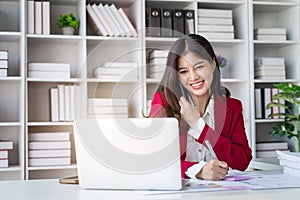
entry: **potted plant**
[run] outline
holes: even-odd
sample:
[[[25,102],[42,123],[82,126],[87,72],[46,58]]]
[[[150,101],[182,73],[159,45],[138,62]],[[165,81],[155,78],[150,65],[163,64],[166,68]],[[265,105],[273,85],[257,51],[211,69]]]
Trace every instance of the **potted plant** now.
[[[297,85],[292,83],[277,83],[279,84],[274,84],[275,87],[279,89],[280,92],[272,97],[272,101],[268,104],[267,104],[266,108],[269,109],[273,107],[281,107],[285,108],[285,112],[274,113],[269,115],[269,117],[276,116],[280,116],[284,117],[284,121],[280,123],[273,127],[271,132],[269,133],[273,136],[277,137],[286,136],[290,139],[293,137],[296,137],[298,141],[298,151],[300,151],[300,117],[299,113],[300,99],[300,86]],[[277,103],[281,101],[278,100],[283,100],[287,103]]]
[[[62,28],[62,33],[65,35],[73,35],[75,30],[79,28],[79,21],[73,13],[68,14],[62,13],[60,16],[60,17],[57,24],[58,24],[59,28]]]

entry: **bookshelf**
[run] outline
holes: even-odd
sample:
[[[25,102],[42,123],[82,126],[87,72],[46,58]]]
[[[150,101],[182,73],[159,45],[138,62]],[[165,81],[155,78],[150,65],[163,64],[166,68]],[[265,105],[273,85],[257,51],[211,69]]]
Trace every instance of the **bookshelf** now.
[[[147,101],[151,100],[160,80],[149,78],[149,64],[148,60],[149,52],[154,49],[168,50],[177,38],[153,37],[146,36],[146,8],[153,7],[172,9],[186,9],[193,10],[195,14],[195,32],[198,32],[197,9],[231,9],[233,14],[234,39],[210,39],[217,54],[221,54],[228,59],[229,65],[224,68],[222,80],[223,84],[230,89],[232,96],[241,100],[243,105],[246,132],[255,157],[255,142],[270,141],[275,140],[266,133],[281,120],[255,119],[255,106],[254,89],[260,87],[269,87],[279,80],[260,80],[254,78],[254,59],[263,56],[281,56],[285,58],[287,79],[282,81],[299,83],[300,78],[299,59],[300,47],[299,43],[300,37],[299,25],[300,15],[299,1],[295,0],[284,1],[280,0],[248,0],[121,0],[106,1],[102,0],[50,0],[50,35],[27,34],[27,1],[21,0],[0,0],[0,49],[5,49],[9,51],[9,64],[8,77],[0,77],[0,92],[5,95],[0,95],[0,140],[9,139],[14,141],[14,149],[10,155],[10,167],[0,169],[0,180],[55,178],[76,174],[76,161],[72,126],[74,122],[51,122],[49,111],[49,89],[59,84],[74,85],[80,87],[80,96],[77,100],[80,107],[76,114],[82,116],[87,116],[87,98],[127,98],[129,108],[129,117],[142,117],[148,115],[147,106]],[[49,131],[69,131],[71,135],[71,165],[64,166],[32,167],[28,165],[28,133],[35,132],[45,132]],[[122,7],[136,28],[139,37],[106,37],[96,35],[89,23],[86,8],[87,3],[113,3],[118,7]],[[138,69],[139,77],[137,81],[94,78],[92,73],[94,68],[105,62],[135,62],[139,65]],[[55,62],[70,63],[71,69],[71,79],[51,79],[27,78],[27,62]],[[262,41],[254,39],[253,30],[258,27],[282,27],[287,29],[287,41]],[[80,19],[80,26],[75,35],[70,36],[62,35],[56,24],[59,14],[64,12],[68,13],[72,12]]]

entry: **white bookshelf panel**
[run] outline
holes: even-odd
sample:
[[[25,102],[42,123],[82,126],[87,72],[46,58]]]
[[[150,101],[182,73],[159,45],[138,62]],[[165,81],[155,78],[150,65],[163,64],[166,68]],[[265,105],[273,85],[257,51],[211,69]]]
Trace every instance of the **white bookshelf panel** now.
[[[4,1],[0,1],[0,31],[7,31],[18,32],[21,30],[20,26],[21,13],[23,12],[20,12],[20,4],[21,0],[8,0]]]
[[[20,122],[24,120],[22,119],[21,118],[21,112],[23,112],[22,108],[20,106],[21,101],[22,103],[22,99],[20,96],[21,85],[17,82],[10,82],[3,84],[1,81],[0,88],[0,92],[1,96],[0,101],[0,110],[1,114],[0,117],[0,122]]]
[[[86,57],[82,53],[82,48],[84,47],[85,41],[80,39],[77,43],[73,44],[61,42],[62,43],[55,43],[55,40],[53,40],[54,43],[43,42],[43,39],[39,42],[35,42],[31,38],[28,45],[28,54],[27,61],[28,63],[32,62],[51,63],[69,63],[71,72],[71,78],[81,78],[81,71],[84,66],[84,60],[81,59]]]

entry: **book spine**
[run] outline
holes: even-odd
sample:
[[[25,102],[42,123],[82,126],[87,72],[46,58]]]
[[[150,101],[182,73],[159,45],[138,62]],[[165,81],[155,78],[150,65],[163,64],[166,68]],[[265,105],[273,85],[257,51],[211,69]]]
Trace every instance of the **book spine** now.
[[[93,106],[115,106],[113,107],[118,106],[127,106],[128,104],[127,99],[111,98],[89,98],[88,101],[88,105]]]
[[[108,36],[114,36],[114,33],[110,27],[109,23],[105,20],[104,14],[102,13],[103,11],[95,4],[93,4],[92,7],[94,10],[94,11],[99,19],[100,21],[103,25],[106,31]]]
[[[204,17],[221,18],[232,18],[232,10],[213,9],[198,9],[198,17]]]
[[[13,141],[7,141],[1,140],[0,143],[0,150],[12,150],[13,148]]]
[[[70,112],[70,87],[69,85],[65,85],[64,88],[64,97],[65,95],[64,99],[65,117],[65,121],[71,121]]]
[[[50,34],[50,2],[48,1],[42,1],[42,25],[43,25],[42,29],[42,33],[48,35]]]
[[[198,18],[198,24],[204,24],[219,25],[232,25],[233,23],[231,18],[213,18],[205,17],[202,17]]]
[[[70,139],[70,133],[68,132],[44,132],[42,133],[29,133],[28,136],[28,140],[31,141],[69,141]]]
[[[34,34],[35,32],[35,8],[34,1],[27,1],[27,30],[28,34]]]
[[[35,34],[42,34],[42,2],[35,1],[34,4],[35,2],[35,12],[34,10],[35,16]]]
[[[264,104],[265,102],[264,106],[265,114],[265,118],[270,118],[269,116],[271,113],[271,109],[266,109],[267,103],[268,105],[271,101],[271,88],[264,88]]]
[[[137,37],[138,35],[138,34],[134,26],[131,21],[130,21],[128,17],[122,8],[119,8],[118,10],[120,14],[121,15],[123,20],[125,21],[127,26],[128,26],[130,31],[132,32],[130,33],[134,36],[132,37]]]
[[[124,36],[130,37],[131,35],[130,30],[128,30],[126,24],[123,24],[123,22],[122,18],[115,5],[113,4],[112,3],[109,7],[113,16],[114,16],[115,21],[121,31],[121,32],[123,35]]]
[[[33,149],[39,150],[56,149],[70,149],[71,147],[70,141],[61,141],[49,142],[45,142],[40,141],[36,142],[29,142],[28,146],[29,150],[35,150]]]
[[[255,91],[255,113],[256,119],[261,119],[262,117],[262,106],[261,102],[262,104],[261,97],[261,90],[260,88],[256,88]]]
[[[53,71],[66,72],[70,72],[70,64],[68,63],[28,63],[28,70],[41,71]]]
[[[86,8],[87,10],[88,16],[89,16],[88,20],[91,24],[91,25],[94,30],[98,35],[107,36],[108,34],[105,28],[102,23],[99,19],[99,17],[97,17],[96,9],[94,9],[89,5],[91,4],[87,4]]]
[[[51,109],[51,121],[56,122],[60,121],[59,120],[59,106],[58,89],[56,88],[51,88],[50,91],[50,99],[51,107],[50,105]]]
[[[64,85],[59,85],[57,86],[58,88],[58,97],[59,113],[59,121],[65,121],[65,112],[64,112],[65,110],[64,105],[65,107],[64,97],[65,99],[64,90]]]

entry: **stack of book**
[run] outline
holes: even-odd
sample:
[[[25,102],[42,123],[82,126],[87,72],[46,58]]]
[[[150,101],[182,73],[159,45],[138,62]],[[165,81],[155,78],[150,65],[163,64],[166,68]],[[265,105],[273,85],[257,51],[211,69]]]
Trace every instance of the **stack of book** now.
[[[270,114],[283,113],[285,112],[285,109],[283,107],[277,106],[279,107],[274,107],[270,109],[266,109],[267,104],[268,104],[272,101],[272,97],[280,92],[278,88],[255,88],[255,115],[256,119],[267,119]],[[278,100],[277,103],[285,104],[283,100]],[[275,116],[272,118],[282,118],[279,116]]]
[[[89,98],[88,101],[88,113],[89,117],[94,118],[128,118],[128,104],[127,99],[119,98]]]
[[[138,63],[132,62],[107,62],[102,65],[93,69],[93,76],[97,78],[101,81],[138,81]]]
[[[13,141],[7,140],[0,140],[0,168],[4,168],[9,166],[9,162],[8,151],[13,149]]]
[[[167,57],[168,55],[168,50],[154,50],[150,52],[149,57],[149,78],[157,79],[161,79],[163,75],[166,68]]]
[[[234,30],[232,14],[232,10],[210,9],[198,9],[198,34],[202,35],[208,39],[234,39]]]
[[[280,165],[283,166],[283,172],[287,174],[289,174],[293,176],[300,176],[300,153],[298,152],[288,152],[276,151],[277,155],[277,156],[279,160]]]
[[[69,79],[70,77],[70,64],[68,63],[28,63],[28,78],[32,78],[49,79]]]
[[[27,2],[27,29],[29,34],[50,34],[50,1],[34,1],[30,0],[28,1]]]
[[[288,143],[286,142],[262,142],[260,143],[256,143],[256,157],[259,158],[264,158],[277,157],[276,150],[279,150],[283,152],[289,152],[288,145]]]
[[[261,57],[255,60],[255,78],[259,79],[268,80],[272,79],[273,80],[284,80],[286,77],[285,66],[285,62],[283,57]]]
[[[8,51],[6,50],[0,50],[0,77],[7,77],[8,65]]]
[[[195,17],[194,10],[184,9],[157,8],[148,7],[146,10],[146,36],[153,37],[179,37],[185,34],[187,35],[190,34],[195,33]]]
[[[285,41],[286,39],[286,29],[284,28],[256,28],[254,31],[254,39],[259,40],[264,40],[281,41]]]
[[[99,5],[93,4],[94,5],[89,4],[88,3],[86,7],[88,15],[88,21],[91,25],[91,26],[97,34],[97,35],[104,36],[127,37],[137,37],[138,35],[132,23],[125,12],[123,8],[119,8],[118,10],[114,4],[109,5],[107,4],[103,5],[101,2]]]
[[[28,148],[29,166],[43,166],[64,165],[71,165],[71,153],[70,132],[42,132],[40,133],[29,133],[28,138],[29,144]]]
[[[74,107],[75,91],[77,86],[71,85],[66,85],[60,84],[55,88],[50,88],[50,103],[51,121],[55,122],[62,121],[73,121],[74,119]]]

